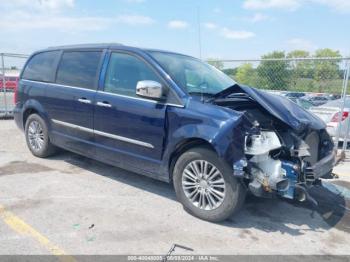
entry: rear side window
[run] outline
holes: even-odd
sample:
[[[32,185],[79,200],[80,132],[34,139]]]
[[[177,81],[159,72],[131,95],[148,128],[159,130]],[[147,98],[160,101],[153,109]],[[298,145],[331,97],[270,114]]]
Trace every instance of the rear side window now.
[[[64,52],[57,72],[57,76],[56,83],[64,85],[79,87],[89,89],[95,89],[96,84],[97,72],[102,52],[98,51],[86,51],[82,52],[76,51],[70,52]]]
[[[53,82],[55,77],[56,65],[57,61],[60,51],[51,51],[49,52],[45,52],[34,55],[30,60],[24,70],[22,77],[24,79],[47,82]]]

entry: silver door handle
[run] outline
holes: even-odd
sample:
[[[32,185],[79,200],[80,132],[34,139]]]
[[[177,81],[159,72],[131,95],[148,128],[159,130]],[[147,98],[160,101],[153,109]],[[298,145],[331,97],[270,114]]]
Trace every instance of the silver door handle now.
[[[79,102],[87,104],[91,104],[91,100],[85,98],[81,98],[77,100],[79,101]]]
[[[106,102],[97,102],[96,105],[99,106],[111,108],[112,106],[112,105]]]

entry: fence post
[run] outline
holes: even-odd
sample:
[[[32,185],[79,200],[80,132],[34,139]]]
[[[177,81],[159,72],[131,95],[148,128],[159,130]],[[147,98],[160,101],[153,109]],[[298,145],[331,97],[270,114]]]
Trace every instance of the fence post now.
[[[343,101],[341,107],[340,115],[338,118],[338,126],[337,133],[335,141],[335,150],[337,154],[339,144],[340,136],[341,132],[342,124],[341,122],[345,106],[347,90],[348,81],[350,68],[350,64],[348,60],[347,63],[346,70],[344,73],[343,83],[342,92],[342,99]],[[343,158],[344,157],[343,150],[342,153],[341,158]]]
[[[350,122],[349,120],[345,130],[345,135],[343,143],[342,151],[341,154],[345,156],[345,151],[347,147],[348,137],[348,135]],[[347,71],[346,76],[344,82],[344,86],[346,91],[345,92],[345,98],[347,93],[347,88],[349,79],[350,69],[350,61],[348,61],[347,64]]]
[[[8,112],[7,107],[7,103],[6,88],[5,71],[4,55],[5,54],[1,53],[2,72],[3,93],[4,97],[4,103],[5,113],[5,117],[7,117]]]

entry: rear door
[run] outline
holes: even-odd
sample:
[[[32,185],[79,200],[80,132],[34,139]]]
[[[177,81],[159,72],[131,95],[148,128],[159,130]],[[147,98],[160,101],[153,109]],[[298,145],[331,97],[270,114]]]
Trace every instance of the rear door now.
[[[25,66],[24,70],[21,75],[21,78],[18,84],[18,100],[25,106],[24,111],[27,106],[36,106],[37,108],[41,108],[40,113],[43,117],[47,119],[46,101],[46,97],[45,97],[49,83],[55,82],[55,75],[57,66],[60,56],[61,51],[53,50],[54,51],[41,52],[34,54],[28,61]]]
[[[76,152],[86,154],[93,153],[92,147],[90,146],[93,141],[93,117],[94,103],[100,67],[103,55],[101,50],[67,50],[62,53],[61,59],[57,70],[55,83],[49,85],[46,96],[46,107],[51,120],[54,137],[58,144]]]
[[[106,156],[108,162],[112,162],[122,167],[138,169],[145,171],[157,173],[162,153],[163,145],[165,137],[165,119],[166,105],[150,99],[141,98],[136,95],[136,86],[138,81],[147,80],[152,80],[164,84],[162,80],[148,63],[140,57],[133,54],[120,52],[112,52],[109,60],[102,91],[97,92],[94,118],[95,140],[98,145],[102,155]]]

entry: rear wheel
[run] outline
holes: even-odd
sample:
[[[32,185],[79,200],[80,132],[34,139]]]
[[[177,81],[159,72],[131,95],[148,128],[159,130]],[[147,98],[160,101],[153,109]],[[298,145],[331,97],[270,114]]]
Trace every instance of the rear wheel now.
[[[48,133],[48,129],[47,125],[43,119],[37,114],[33,114],[28,117],[25,126],[25,134],[27,145],[33,155],[43,158],[47,157],[51,155],[55,152],[55,146],[51,144],[49,138]]]
[[[205,148],[194,148],[181,155],[175,165],[173,175],[174,185],[177,197],[187,211],[193,215],[202,219],[214,222],[223,221],[235,213],[242,205],[244,201],[246,192],[242,185],[232,176],[232,171],[226,163],[222,163],[218,158],[215,152]]]

